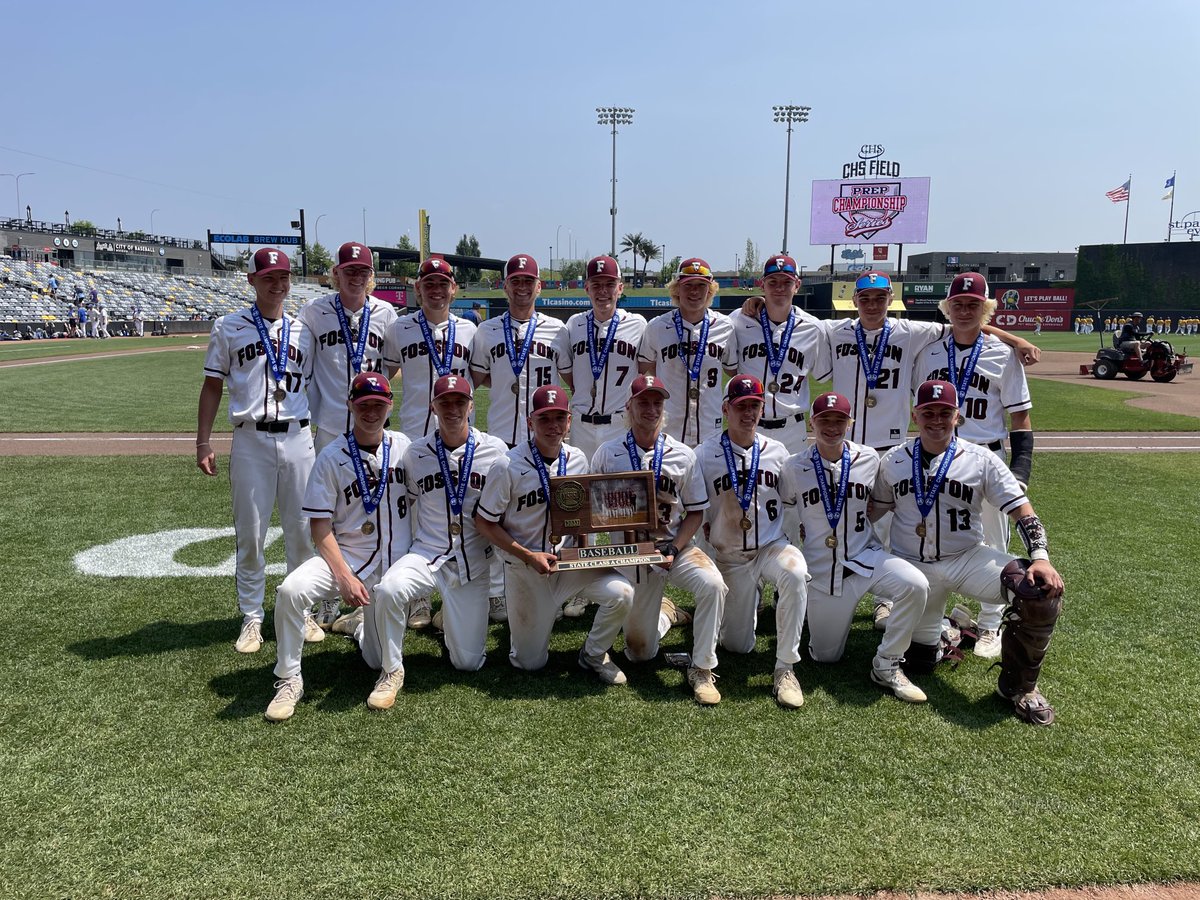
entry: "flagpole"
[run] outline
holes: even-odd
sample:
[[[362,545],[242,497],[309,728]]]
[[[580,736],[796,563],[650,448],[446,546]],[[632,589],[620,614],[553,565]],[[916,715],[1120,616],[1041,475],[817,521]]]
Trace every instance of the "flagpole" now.
[[[1171,242],[1172,232],[1171,224],[1173,221],[1173,206],[1174,196],[1175,180],[1177,172],[1173,170],[1170,204],[1170,208],[1168,221],[1167,242]]]
[[[1131,173],[1127,182],[1129,188],[1126,199],[1126,209],[1124,230],[1123,237],[1123,244],[1127,243],[1128,220],[1131,192],[1131,180],[1132,178]]]

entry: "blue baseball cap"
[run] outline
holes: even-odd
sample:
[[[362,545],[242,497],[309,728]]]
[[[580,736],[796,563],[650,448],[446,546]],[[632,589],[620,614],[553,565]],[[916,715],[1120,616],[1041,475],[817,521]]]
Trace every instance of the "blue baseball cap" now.
[[[855,282],[855,292],[874,289],[885,290],[892,290],[892,284],[889,276],[882,272],[876,271],[870,271],[861,275]]]

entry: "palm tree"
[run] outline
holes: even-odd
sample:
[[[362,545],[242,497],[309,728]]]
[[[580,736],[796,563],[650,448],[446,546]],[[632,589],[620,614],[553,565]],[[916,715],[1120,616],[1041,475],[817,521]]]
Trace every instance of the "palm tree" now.
[[[643,238],[639,251],[643,259],[642,274],[644,280],[647,276],[648,263],[659,258],[661,254],[661,247],[652,240],[648,238]]]
[[[637,273],[637,259],[642,250],[646,240],[643,234],[639,232],[627,234],[622,238],[620,246],[621,250],[631,252],[633,256],[633,270],[635,277]]]

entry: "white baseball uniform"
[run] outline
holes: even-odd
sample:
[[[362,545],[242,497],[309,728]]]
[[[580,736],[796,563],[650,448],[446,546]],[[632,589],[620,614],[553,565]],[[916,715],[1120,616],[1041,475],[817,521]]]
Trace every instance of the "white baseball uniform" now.
[[[556,363],[560,376],[568,375],[573,379],[571,443],[585,452],[590,458],[604,441],[623,436],[627,428],[624,418],[624,410],[633,381],[638,375],[637,356],[646,324],[644,317],[618,308],[614,315],[617,325],[611,349],[598,378],[593,378],[588,348],[588,312],[573,314],[555,340]],[[610,320],[595,322],[594,343],[597,354],[603,350]]]
[[[132,313],[133,329],[136,336],[144,336],[144,323],[142,307],[140,303],[135,301],[132,307]]]
[[[445,637],[452,664],[460,670],[476,671],[484,664],[488,617],[489,562],[494,549],[474,525],[474,514],[492,467],[508,450],[502,441],[471,428],[475,443],[474,457],[460,512],[456,516],[452,511],[433,436],[414,441],[404,455],[403,466],[413,531],[412,549],[385,573],[375,592],[376,602],[384,605],[387,614],[376,613],[384,643],[398,645],[404,639],[400,624],[406,621],[410,602],[438,590],[441,595]],[[462,469],[467,443],[445,452],[453,486],[457,486]]]
[[[470,351],[471,373],[477,384],[490,375],[490,387],[487,432],[501,439],[511,448],[528,440],[529,432],[527,421],[530,398],[538,387],[557,384],[555,341],[565,327],[561,321],[546,314],[535,314],[530,321],[512,320],[507,313],[488,319],[477,328]],[[519,374],[514,373],[513,366],[527,338],[530,342],[528,355]],[[514,354],[508,352],[504,329],[506,318],[509,322]],[[528,337],[532,321],[533,335]]]
[[[721,647],[741,654],[753,651],[756,637],[758,589],[761,581],[776,585],[777,664],[791,666],[800,661],[799,648],[807,601],[807,567],[803,554],[784,538],[781,475],[790,452],[778,441],[757,434],[754,440],[759,448],[758,470],[748,508],[744,513],[737,495],[748,484],[753,451],[729,441],[739,484],[734,485],[719,434],[707,439],[695,450],[710,500],[705,519],[708,541],[713,548],[717,566],[728,588],[719,638]],[[750,522],[749,530],[742,526],[746,517]]]
[[[666,419],[665,432],[695,449],[701,442],[722,432],[722,361],[734,330],[729,317],[712,310],[707,310],[708,331],[698,381],[694,384],[690,382],[689,372],[700,349],[701,323],[688,323],[676,308],[652,320],[647,324],[639,352],[639,362],[656,366],[654,374],[665,384],[670,396],[665,405]],[[689,388],[698,389],[699,395],[696,399],[689,395]],[[676,325],[684,335],[681,343]]]
[[[344,434],[354,426],[347,400],[350,384],[359,371],[382,372],[384,340],[388,327],[398,318],[390,303],[368,296],[362,309],[354,313],[343,309],[353,347],[359,339],[364,314],[368,322],[368,332],[360,370],[356,371],[351,360],[351,347],[347,346],[336,308],[339,303],[339,294],[330,294],[310,301],[300,310],[299,317],[313,336],[315,352],[313,385],[310,389],[310,403],[313,421],[316,427],[316,444],[318,454],[337,437]]]
[[[414,314],[398,317],[387,329],[384,346],[384,361],[391,373],[399,370],[403,397],[397,397],[396,404],[400,411],[400,429],[415,442],[436,430],[438,420],[430,408],[433,386],[439,376],[424,340],[421,324],[425,319],[422,310]],[[454,345],[448,373],[468,377],[470,361],[470,347],[477,327],[470,321],[451,314],[447,321],[436,325],[427,322],[439,359],[444,357],[449,323],[454,322],[455,330]]]
[[[927,518],[923,519],[917,506],[911,481],[915,440],[892,449],[883,458],[872,496],[878,506],[893,509],[892,550],[896,555],[913,563],[927,578],[930,588],[925,613],[914,623],[889,619],[886,640],[891,643],[893,628],[899,632],[892,656],[902,656],[910,638],[925,645],[938,643],[948,593],[954,591],[980,601],[982,608],[979,624],[981,629],[998,630],[1003,609],[998,575],[1012,555],[986,546],[980,515],[988,503],[1006,515],[1029,501],[1015,477],[994,453],[967,440],[957,440],[956,451]],[[939,468],[943,454],[921,461],[927,485]],[[917,533],[923,522],[925,534]]]
[[[610,650],[633,601],[634,589],[626,577],[614,569],[593,569],[539,574],[523,562],[501,551],[505,570],[511,646],[509,657],[512,666],[531,671],[546,666],[549,643],[558,610],[570,599],[578,595],[600,605],[584,646],[584,654],[597,659]],[[549,506],[533,456],[537,448],[526,440],[512,449],[492,467],[477,512],[485,520],[501,524],[517,543],[532,551],[555,553],[567,544],[567,539],[551,545]],[[564,444],[565,462],[561,475],[587,475],[588,461],[580,449]],[[560,475],[558,459],[543,461],[548,478]]]
[[[410,550],[411,532],[402,460],[411,441],[399,432],[385,431],[380,445],[372,453],[360,452],[369,490],[375,490],[382,476],[386,485],[377,507],[369,517],[365,510],[346,435],[339,436],[318,455],[309,477],[302,508],[310,519],[329,519],[342,557],[370,593],[390,566]],[[278,653],[274,674],[282,679],[300,675],[306,618],[315,604],[340,597],[338,586],[326,561],[318,553],[289,574],[277,589],[274,618]],[[360,645],[365,661],[373,668],[391,672],[403,666],[402,649],[405,621],[398,622],[398,639],[392,644],[384,645],[376,617],[381,608],[375,603],[365,609]],[[389,446],[387,473],[382,470],[385,444]],[[370,521],[369,532],[363,530]]]
[[[791,456],[783,472],[783,499],[799,509],[804,553],[811,577],[807,612],[810,656],[821,663],[841,660],[857,604],[868,591],[895,601],[894,613],[914,621],[923,614],[928,590],[925,578],[913,566],[883,550],[867,516],[868,501],[877,477],[880,462],[878,454],[870,447],[848,441],[843,445],[850,455],[844,504],[835,529],[831,528],[817,479],[824,479],[828,501],[834,510],[845,459],[813,461],[810,447]],[[893,638],[890,624],[884,642]]]
[[[693,543],[688,543],[674,559],[669,571],[657,566],[626,566],[622,571],[634,586],[633,605],[624,625],[626,657],[634,661],[650,660],[657,655],[660,641],[659,620],[664,587],[670,584],[691,592],[695,603],[692,661],[696,668],[715,669],[718,630],[723,617],[726,586],[715,564]],[[693,450],[666,434],[656,488],[656,500],[662,539],[672,542],[686,514],[707,509],[709,504],[702,473]],[[631,460],[624,436],[601,444],[591,461],[592,473],[606,474],[653,469],[654,450],[635,446],[637,465]]]
[[[313,554],[308,527],[302,508],[303,495],[314,458],[314,445],[309,427],[307,391],[313,370],[313,337],[300,321],[289,317],[263,322],[277,353],[284,321],[291,323],[284,379],[277,384],[269,369],[266,352],[248,307],[214,320],[204,363],[204,374],[224,381],[227,388],[229,417],[234,429],[229,465],[236,544],[236,579],[239,607],[243,615],[262,622],[265,584],[265,538],[273,510],[278,502],[289,573]],[[274,399],[277,389],[285,392],[281,400]]]

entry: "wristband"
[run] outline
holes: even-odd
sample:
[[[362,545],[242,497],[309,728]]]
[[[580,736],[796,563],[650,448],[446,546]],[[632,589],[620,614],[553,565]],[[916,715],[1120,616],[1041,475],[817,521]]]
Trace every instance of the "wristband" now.
[[[1026,430],[1012,431],[1009,434],[1011,453],[1009,468],[1013,475],[1024,485],[1028,485],[1031,476],[1034,435],[1032,431]]]
[[[675,557],[679,555],[679,549],[673,544],[660,545],[656,548],[663,556]]]
[[[1044,559],[1048,560],[1048,543],[1045,530],[1039,518],[1035,515],[1027,515],[1019,518],[1016,523],[1018,531],[1031,560]]]

